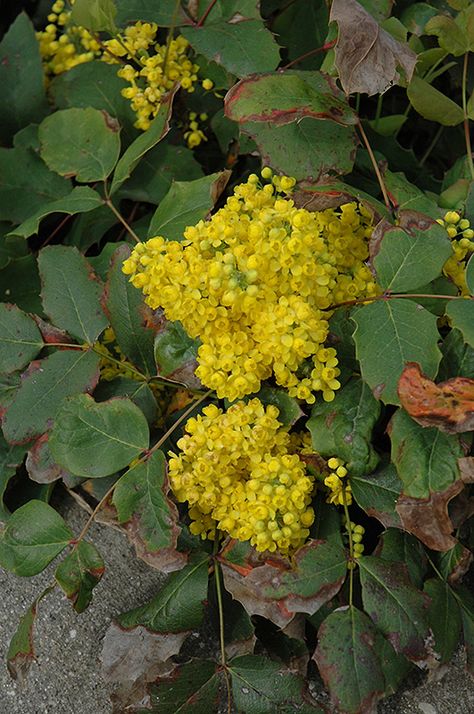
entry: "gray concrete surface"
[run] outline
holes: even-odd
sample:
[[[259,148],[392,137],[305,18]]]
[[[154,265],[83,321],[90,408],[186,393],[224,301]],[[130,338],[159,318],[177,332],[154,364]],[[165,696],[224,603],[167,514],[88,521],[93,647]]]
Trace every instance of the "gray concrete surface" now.
[[[0,570],[0,714],[111,714],[109,692],[101,677],[99,662],[102,639],[112,618],[117,614],[140,604],[154,595],[163,577],[136,558],[125,537],[114,529],[96,524],[91,531],[91,537],[106,561],[106,573],[96,589],[93,602],[85,613],[77,615],[59,591],[55,591],[40,603],[36,632],[37,663],[33,664],[27,680],[22,686],[11,680],[3,663],[10,638],[19,618],[34,599],[51,580],[51,569],[33,578],[22,580]],[[474,714],[474,682],[464,670],[463,654],[459,652],[441,682],[427,683],[411,680],[407,689],[379,705],[379,714]],[[78,532],[86,517],[85,513],[71,500],[63,512],[73,529]],[[320,700],[327,702],[323,693]]]

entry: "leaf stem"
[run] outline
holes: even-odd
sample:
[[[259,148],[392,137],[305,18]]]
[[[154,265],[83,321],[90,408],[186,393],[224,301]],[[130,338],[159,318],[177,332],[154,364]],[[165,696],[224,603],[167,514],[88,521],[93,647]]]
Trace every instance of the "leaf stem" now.
[[[207,7],[203,14],[196,24],[197,27],[201,27],[204,23],[217,1],[218,0],[211,0],[211,1]]]
[[[106,180],[104,182],[104,193],[105,195],[104,204],[107,205],[133,239],[138,243],[142,242],[140,239],[131,227],[116,208],[113,203],[110,197]]]
[[[349,543],[349,555],[350,557],[349,562],[350,566],[349,571],[349,604],[352,608],[353,602],[353,574],[355,563],[352,533],[348,508],[347,504],[346,493],[346,489],[342,488],[343,507],[346,520],[346,531],[348,535]]]
[[[321,52],[327,51],[335,46],[337,40],[336,39],[319,47],[309,51],[299,56],[282,67],[281,67],[279,71],[286,70],[298,63],[312,56]]]
[[[444,125],[440,125],[435,133],[433,138],[423,156],[419,161],[420,168],[426,161],[433,150],[439,139],[444,129]]]
[[[474,165],[472,155],[472,150],[469,126],[469,118],[467,110],[467,75],[469,56],[469,52],[466,52],[464,56],[462,79],[462,104],[464,115],[464,130],[467,155],[467,160],[472,180],[474,180]]]
[[[231,691],[227,662],[225,646],[225,627],[221,577],[221,568],[216,556],[219,548],[220,543],[219,532],[217,532],[213,550],[214,574],[218,608],[219,626],[219,635],[221,658],[221,663],[225,678],[228,700],[228,713],[230,714],[231,710]]]
[[[380,186],[384,201],[387,208],[391,213],[392,207],[385,184],[378,165],[374,154],[360,120],[358,118],[357,125],[360,133],[367,150]]]
[[[322,310],[325,311],[334,310],[340,307],[357,305],[379,300],[402,299],[428,298],[435,299],[439,299],[454,300],[459,299],[459,296],[436,294],[406,293],[395,293],[387,294],[385,293],[380,295],[344,301],[340,303],[334,304]],[[470,297],[469,299],[474,299],[474,297]]]

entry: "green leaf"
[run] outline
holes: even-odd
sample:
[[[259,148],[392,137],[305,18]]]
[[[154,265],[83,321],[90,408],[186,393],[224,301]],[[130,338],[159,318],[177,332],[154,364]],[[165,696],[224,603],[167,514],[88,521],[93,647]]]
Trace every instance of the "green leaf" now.
[[[266,74],[261,74],[241,81],[234,85],[225,97],[225,114],[229,119],[239,122],[270,122],[277,126],[295,122],[307,117],[332,120],[339,124],[347,125],[356,124],[355,114],[342,96],[336,96],[326,76],[316,72],[302,72],[291,70],[283,74],[277,72]]]
[[[294,673],[290,669],[282,668],[280,664],[260,655],[246,655],[232,659],[228,668],[232,678],[232,687],[233,701],[237,711],[241,714],[268,714],[279,711],[287,713],[296,712],[303,714],[322,714],[323,710],[312,699],[307,690],[307,686],[303,677]]]
[[[142,201],[154,204],[159,204],[169,190],[173,181],[189,181],[201,178],[203,174],[202,168],[195,158],[193,151],[183,146],[175,146],[165,142],[160,142],[157,146],[150,150],[140,161],[138,165],[134,170],[132,176],[121,186],[119,194],[121,198],[128,198],[135,201]]]
[[[75,475],[90,478],[98,478],[110,475],[123,468],[149,446],[149,428],[145,417],[140,409],[128,399],[115,398],[107,402],[96,403],[90,395],[78,394],[64,401],[58,413],[50,439],[51,452],[58,463]]]
[[[64,213],[70,215],[91,211],[104,204],[100,195],[89,187],[83,186],[80,187],[75,187],[70,194],[55,201],[46,204],[32,215],[17,228],[10,231],[9,235],[18,236],[25,238],[38,233],[40,222],[44,217],[53,213]]]
[[[354,311],[351,317],[357,326],[353,336],[356,346],[356,352],[364,381],[368,383],[376,397],[389,404],[400,404],[397,389],[398,380],[407,361],[418,362],[424,374],[431,378],[435,377],[441,356],[437,343],[439,338],[437,327],[437,318],[422,307],[408,300],[391,299],[377,301]]]
[[[471,255],[466,267],[465,274],[466,283],[468,288],[471,295],[474,295],[474,255]]]
[[[0,300],[15,304],[26,312],[30,312],[39,315],[44,315],[40,298],[40,282],[36,258],[33,254],[29,254],[21,258],[15,260],[11,260],[4,269],[0,270]]]
[[[124,261],[130,254],[130,248],[126,245],[117,248],[112,257],[104,298],[104,305],[114,332],[116,341],[124,355],[141,371],[148,376],[156,375],[156,368],[154,354],[154,346],[155,330],[147,326],[147,319],[148,324],[152,324],[151,311],[145,306],[142,292],[133,286],[122,271],[122,265]]]
[[[25,455],[25,446],[13,446],[7,443],[2,434],[0,434],[0,523],[5,522],[9,519],[10,513],[4,503],[4,497],[9,481],[15,473],[17,468],[21,463]]]
[[[471,551],[459,542],[449,550],[444,552],[433,552],[431,555],[442,578],[450,583],[455,583],[459,581],[469,568],[472,560]]]
[[[289,396],[285,390],[268,386],[263,386],[255,396],[265,405],[274,405],[279,409],[278,421],[286,426],[293,426],[304,414],[297,400]]]
[[[117,13],[117,9],[113,0],[76,0],[71,12],[71,19],[77,25],[85,27],[93,32],[108,31],[111,35],[117,31],[115,23],[115,17]]]
[[[392,418],[390,429],[390,436],[392,444],[392,460],[396,467],[403,486],[404,495],[414,498],[428,499],[431,493],[444,491],[460,477],[457,460],[464,455],[457,435],[445,433],[433,427],[422,427],[412,419],[408,415],[404,410],[399,409]]]
[[[174,181],[152,217],[148,232],[149,237],[160,235],[169,240],[183,240],[183,234],[186,227],[196,224],[200,220],[207,216],[225,187],[230,175],[229,171],[222,171],[191,181]]]
[[[404,563],[407,567],[411,582],[416,587],[422,589],[424,580],[428,567],[427,557],[423,546],[419,540],[413,536],[400,530],[389,528],[381,537],[379,546],[376,554],[384,560]]]
[[[391,197],[397,203],[397,211],[403,211],[407,209],[425,214],[432,217],[436,216],[439,210],[435,200],[431,198],[423,191],[407,179],[404,173],[400,172],[396,173],[386,169],[383,175],[386,187],[389,192]],[[425,280],[425,283],[429,281]]]
[[[1,566],[19,576],[31,576],[41,572],[66,547],[73,536],[72,532],[55,509],[42,501],[36,500],[31,500],[13,513],[0,537],[0,562]]]
[[[452,327],[457,328],[462,334],[465,340],[470,346],[474,348],[474,299],[465,299],[461,298],[459,299],[449,301],[447,306],[446,313],[450,321]]]
[[[166,633],[176,633],[193,629],[199,626],[202,620],[204,611],[204,602],[207,596],[209,556],[200,552],[191,562],[178,572],[171,574],[167,579],[156,596],[147,604],[120,615],[118,621],[122,628],[131,628],[141,624],[153,632]]]
[[[394,135],[396,136],[407,120],[407,116],[403,114],[394,114],[377,119],[368,121],[370,127],[381,136],[390,136]]]
[[[199,387],[200,383],[193,373],[197,365],[196,358],[199,341],[189,337],[179,321],[166,321],[156,335],[154,348],[157,371],[160,376],[183,383],[190,387]]]
[[[102,557],[94,545],[83,540],[81,540],[57,567],[55,573],[55,579],[73,605],[74,609],[77,613],[83,612],[91,602],[93,589],[101,579],[105,569]]]
[[[183,714],[188,711],[194,714],[210,714],[210,707],[218,704],[221,698],[220,692],[223,676],[218,664],[214,661],[200,659],[191,661],[175,668],[170,675],[159,676],[151,686],[151,700],[156,712],[160,709],[167,714]]]
[[[63,240],[63,244],[76,247],[83,255],[92,246],[98,243],[117,222],[117,218],[107,205],[103,205],[85,214],[81,214],[72,222],[72,226]],[[105,280],[106,276],[96,269],[95,265],[98,263],[103,267],[99,256],[88,256],[89,261],[101,279]],[[107,245],[113,245],[111,252],[123,242],[119,242],[112,244],[106,244],[105,249]]]
[[[298,62],[298,69],[309,70],[319,69],[324,58],[324,52],[314,53],[305,58],[304,55],[325,44],[328,30],[328,9],[325,2],[318,0],[297,0],[290,4],[280,5],[279,11],[272,18],[272,30],[277,35],[279,44],[283,46],[288,54],[288,60],[292,61],[301,58]]]
[[[25,13],[20,13],[4,36],[0,46],[0,85],[2,89],[2,119],[0,129],[0,142],[5,143],[9,142],[13,134],[31,122],[40,120],[48,113],[49,109],[45,93],[43,70],[38,46],[33,25]]]
[[[102,369],[102,378],[94,393],[95,400],[99,402],[106,401],[114,397],[126,397],[130,398],[132,402],[138,406],[145,416],[150,427],[155,425],[158,415],[158,405],[152,390],[146,382],[131,378],[119,376],[109,380],[104,379],[104,372]]]
[[[5,414],[3,421],[3,431],[7,440],[12,443],[25,443],[45,432],[50,426],[64,397],[93,389],[99,377],[99,356],[90,351],[66,350],[54,353],[33,365],[23,379],[21,384]]]
[[[116,165],[110,191],[111,196],[115,193],[134,170],[141,158],[161,140],[169,132],[173,100],[177,88],[175,88],[160,105],[158,113],[151,123],[147,131],[140,134],[127,149]]]
[[[467,660],[466,666],[467,670],[470,674],[474,674],[474,598],[471,591],[462,585],[456,591],[460,599],[458,601],[460,606],[463,626],[464,642],[466,650]]]
[[[124,524],[129,536],[136,547],[138,555],[151,565],[164,573],[181,568],[187,560],[186,555],[175,550],[180,529],[177,524],[178,514],[176,506],[168,497],[169,486],[165,457],[162,451],[156,450],[149,458],[130,469],[118,482],[113,495],[113,502],[117,510],[119,524]]]
[[[45,163],[32,150],[19,147],[11,149],[0,148],[0,220],[6,220],[18,224],[27,219],[37,211],[41,210],[45,203],[59,199],[70,193],[71,189],[70,182],[62,178],[55,173],[49,170]]]
[[[8,232],[10,227],[6,222],[0,224],[0,233],[1,237],[0,246],[0,270],[7,266],[11,261],[17,258],[24,257],[29,254],[29,250],[25,241],[17,237],[8,236]]]
[[[31,480],[39,484],[49,484],[59,479],[68,475],[54,460],[50,451],[49,444],[49,433],[45,433],[38,438],[30,448],[27,453],[25,467]]]
[[[377,465],[379,458],[372,446],[372,430],[380,415],[381,405],[373,396],[368,386],[360,378],[353,378],[336,393],[336,397],[332,402],[316,404],[313,408],[307,426],[311,434],[314,450],[325,457],[337,456],[347,462],[347,467],[351,476],[361,476],[372,472]]]
[[[22,683],[27,675],[31,665],[36,658],[35,654],[33,638],[38,605],[41,600],[54,589],[54,586],[49,586],[36,598],[26,612],[20,619],[18,626],[10,642],[7,654],[6,661],[9,672],[12,678]]]
[[[444,664],[450,661],[459,644],[462,625],[461,612],[457,601],[448,583],[443,582],[437,578],[433,578],[425,582],[424,589],[425,593],[432,599],[428,612],[428,621],[434,635],[435,645],[434,649],[440,656],[439,664]]]
[[[122,127],[123,132],[128,142],[132,141],[139,131],[133,126],[136,116],[131,108],[129,100],[122,96],[121,90],[127,87],[128,83],[117,75],[117,64],[112,65],[100,60],[96,60],[80,64],[57,76],[50,83],[48,91],[58,109],[66,109],[72,107],[92,107],[99,110],[104,110],[111,116],[116,118]]]
[[[377,281],[384,290],[396,292],[406,292],[413,291],[441,275],[444,263],[452,254],[451,242],[448,237],[445,229],[433,220],[411,210],[404,210],[399,216],[400,226],[393,226],[387,225],[387,229],[381,232],[377,253],[373,259],[373,264],[377,274]]]
[[[386,562],[375,556],[364,556],[358,559],[364,608],[374,623],[386,635],[396,652],[404,654],[408,659],[415,661],[423,659],[426,654],[426,643],[429,632],[426,614],[427,606],[427,598],[409,582],[405,566],[400,563]]]
[[[39,128],[39,136],[41,147],[41,156],[50,169],[63,176],[75,177],[77,181],[86,183],[105,180],[116,165],[120,150],[119,123],[103,111],[89,107],[85,108],[71,108],[57,111],[42,122]]]
[[[470,45],[469,39],[465,30],[462,26],[462,23],[457,21],[459,18],[454,19],[446,15],[437,15],[429,20],[426,25],[425,30],[425,34],[437,36],[440,47],[450,54],[457,56],[461,56],[473,49]]]
[[[154,22],[161,27],[175,27],[180,26],[184,22],[188,24],[190,21],[189,17],[185,14],[181,4],[177,4],[176,0],[160,0],[158,7],[155,0],[114,0],[117,7],[117,16],[116,21],[119,26],[124,26],[137,21],[150,22]]]
[[[409,32],[418,36],[425,34],[425,28],[428,21],[437,14],[437,10],[427,3],[421,2],[415,2],[414,4],[409,6],[402,11],[401,18],[402,22]]]
[[[318,644],[314,657],[323,680],[330,692],[332,701],[339,711],[349,714],[357,714],[364,711],[373,711],[378,700],[382,698],[385,690],[385,681],[381,665],[375,649],[376,629],[367,615],[351,605],[333,612],[325,619],[318,632]]]
[[[65,330],[79,341],[92,344],[107,326],[108,321],[100,305],[101,286],[87,261],[76,248],[63,246],[49,246],[40,251],[38,261],[42,284],[42,300],[45,311],[55,325]]]
[[[247,122],[241,126],[241,131],[250,136],[257,144],[263,163],[272,167],[276,172],[292,176],[298,180],[316,183],[319,178],[331,174],[347,174],[352,170],[355,156],[356,136],[352,127],[342,126],[328,120],[319,120],[306,117],[297,122],[275,127],[273,123]],[[327,152],[330,145],[331,151]]]
[[[201,27],[186,27],[182,29],[182,33],[189,42],[195,51],[203,55],[206,59],[214,61],[240,78],[253,73],[271,71],[277,67],[280,61],[279,48],[270,31],[265,28],[263,22],[256,20],[245,20],[244,22],[228,23],[224,21],[218,21],[207,23]]]
[[[407,89],[408,98],[416,111],[426,119],[437,122],[445,126],[455,126],[464,121],[464,114],[461,107],[441,92],[430,85],[427,81],[416,75],[414,75]]]
[[[43,346],[43,338],[34,320],[16,306],[0,303],[0,372],[9,373],[24,368],[36,356]]]
[[[376,518],[386,527],[401,527],[401,522],[395,507],[401,492],[402,484],[395,468],[391,463],[368,476],[351,476],[350,480],[353,496],[357,504],[370,516]]]

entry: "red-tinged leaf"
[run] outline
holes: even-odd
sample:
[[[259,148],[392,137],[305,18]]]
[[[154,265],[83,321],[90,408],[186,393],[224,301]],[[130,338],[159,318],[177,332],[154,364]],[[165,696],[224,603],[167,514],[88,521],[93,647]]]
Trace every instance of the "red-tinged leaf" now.
[[[385,689],[385,679],[375,647],[377,631],[368,616],[354,607],[347,607],[333,612],[325,619],[318,632],[318,645],[313,658],[316,662],[323,680],[331,695],[331,700],[341,714],[375,714],[377,710],[377,702],[383,697]]]
[[[55,573],[56,580],[72,604],[76,612],[81,613],[88,607],[92,598],[92,591],[102,577],[105,567],[102,557],[93,544],[81,540],[58,566]]]
[[[291,564],[285,559],[278,556],[257,559],[250,553],[242,564],[229,559],[229,550],[223,552],[221,560],[225,586],[235,599],[239,600],[250,614],[256,614],[266,617],[282,627],[288,624],[298,611],[312,614],[337,593],[343,584],[346,574],[347,563],[345,551],[338,544],[322,541],[310,541],[296,552]]]
[[[366,93],[370,95],[383,93],[392,86],[411,79],[417,59],[416,55],[406,44],[402,44],[381,28],[369,13],[355,0],[334,0],[331,7],[330,21],[336,21],[339,29],[338,38],[335,50],[335,63],[341,83],[346,94],[357,92]],[[403,69],[404,77],[400,77],[399,68]]]
[[[428,567],[428,563],[426,553],[420,541],[409,534],[399,530],[391,528],[382,534],[374,554],[384,560],[404,563],[407,567],[408,573],[411,581],[414,586],[422,589],[424,580]]]
[[[318,119],[329,119],[344,125],[356,124],[356,117],[331,78],[316,71],[310,73],[292,70],[282,73],[277,72],[256,75],[243,79],[231,88],[225,98],[225,114],[229,119],[239,122],[270,122],[277,126],[300,120],[304,117],[310,117]]]
[[[328,184],[326,181],[320,184],[313,184],[306,186],[299,183],[298,190],[293,191],[292,199],[297,207],[305,208],[310,211],[317,211],[324,210],[328,208],[336,208],[345,203],[356,200],[362,204],[368,209],[373,216],[374,225],[378,223],[382,217],[388,215],[384,205],[375,199],[369,194],[357,188],[344,183],[340,181],[334,181]]]
[[[351,485],[353,496],[357,504],[370,516],[376,518],[387,528],[393,527],[398,528],[402,526],[401,521],[396,509],[396,505],[401,493],[402,483],[393,464],[389,464],[368,476],[355,477],[351,475]]]
[[[428,621],[434,636],[435,643],[434,648],[439,657],[440,665],[449,662],[459,644],[462,625],[460,609],[456,598],[449,584],[433,577],[425,582],[424,589],[431,601],[428,611]]]
[[[436,384],[422,373],[418,363],[408,362],[401,375],[398,385],[398,393],[401,404],[412,418],[423,427],[435,426],[442,431],[449,433],[455,433],[467,431],[474,429],[474,380],[466,377],[458,377]]]
[[[187,555],[176,550],[180,529],[178,525],[178,513],[175,503],[168,498],[169,486],[165,457],[162,451],[156,450],[149,458],[130,469],[119,481],[115,489],[112,501],[117,510],[118,520],[125,530],[130,540],[135,546],[138,556],[150,565],[166,573],[182,568],[187,560]]]
[[[71,341],[70,337],[67,332],[63,331],[47,322],[37,315],[32,315],[41,333],[44,342],[52,345],[64,343],[70,343]]]
[[[196,357],[199,344],[198,340],[189,337],[179,321],[168,321],[162,314],[155,339],[154,352],[158,375],[172,381],[179,382],[190,388],[198,389],[203,386],[195,374],[197,363]]]
[[[4,373],[10,373],[24,368],[39,352],[42,348],[43,342],[41,335],[33,319],[16,306],[5,303],[0,303],[0,370]]]
[[[461,581],[464,575],[468,572],[473,559],[473,555],[471,551],[460,543],[458,543],[452,548],[445,552],[435,552],[432,556],[435,563],[443,578],[453,585]]]
[[[25,465],[30,478],[37,483],[45,484],[54,482],[68,473],[58,464],[54,460],[50,451],[48,442],[49,438],[49,432],[41,435],[27,453]]]
[[[39,595],[21,618],[17,629],[10,642],[6,658],[8,670],[13,679],[23,682],[27,675],[31,665],[36,660],[33,637],[38,605],[41,600],[54,589],[54,586],[49,586]]]
[[[222,670],[215,662],[208,660],[193,660],[183,665],[176,666],[169,676],[160,676],[150,688],[152,711],[161,712],[168,714],[183,714],[188,711],[194,714],[208,714],[215,711],[220,711],[225,702],[226,697],[224,684],[224,675]]]
[[[426,661],[427,653],[426,641],[428,637],[429,631],[426,615],[429,599],[411,584],[406,566],[402,563],[385,561],[375,556],[363,556],[358,560],[361,580],[364,609],[370,616],[374,623],[386,636],[397,653],[402,653],[412,661]]]

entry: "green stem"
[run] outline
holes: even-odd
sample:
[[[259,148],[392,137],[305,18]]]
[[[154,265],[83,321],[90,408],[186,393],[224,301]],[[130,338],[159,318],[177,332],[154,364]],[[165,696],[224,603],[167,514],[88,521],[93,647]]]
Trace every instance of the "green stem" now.
[[[369,155],[371,161],[380,186],[384,201],[385,204],[388,210],[391,212],[392,208],[382,175],[367,137],[360,120],[358,120],[357,123],[358,128]]]
[[[425,153],[419,162],[420,166],[423,166],[426,161],[437,143],[444,129],[444,125],[440,125],[433,138]]]
[[[107,192],[104,201],[105,205],[107,205],[130,235],[138,244],[142,241],[140,239],[131,227],[115,207]]]
[[[349,604],[352,608],[353,602],[353,576],[355,560],[354,556],[354,552],[352,534],[352,530],[350,524],[350,520],[346,496],[346,491],[344,487],[342,491],[343,503],[343,507],[346,520],[346,530],[348,535],[349,543],[349,552],[350,558],[349,562],[351,566],[349,570]]]
[[[467,76],[469,53],[465,52],[464,58],[462,80],[462,103],[464,115],[464,130],[468,164],[471,175],[471,179],[474,180],[474,165],[472,155],[472,150],[469,126],[469,119],[467,109]]]
[[[221,571],[220,566],[216,558],[214,558],[214,568],[216,591],[218,608],[219,622],[219,635],[221,655],[221,663],[223,667],[226,667],[227,661],[226,662],[225,639],[225,628],[223,602],[221,580]],[[219,546],[219,540],[216,534],[215,546],[217,543],[217,550]]]
[[[374,123],[375,122],[374,128],[376,132],[377,131],[379,124],[380,119],[381,117],[383,102],[383,95],[379,93],[378,97],[376,111]]]
[[[439,299],[454,300],[459,299],[459,296],[432,294],[404,293],[406,294],[398,293],[394,293],[390,294],[385,294],[362,298],[344,301],[340,303],[335,304],[323,309],[325,311],[334,310],[340,307],[349,306],[353,306],[379,300],[402,299],[409,299],[424,298]]]

